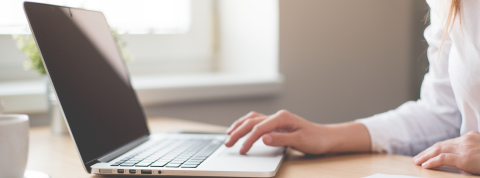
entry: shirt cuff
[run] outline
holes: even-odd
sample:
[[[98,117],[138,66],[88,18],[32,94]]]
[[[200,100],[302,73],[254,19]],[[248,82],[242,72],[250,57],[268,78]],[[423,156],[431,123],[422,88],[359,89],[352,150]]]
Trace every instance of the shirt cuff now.
[[[385,126],[385,125],[373,118],[374,116],[368,118],[358,119],[354,121],[357,122],[361,123],[366,126],[366,127],[369,132],[370,137],[371,141],[371,150],[372,152],[383,153],[388,153],[392,152],[388,150],[385,146],[388,145],[388,139],[384,132]]]

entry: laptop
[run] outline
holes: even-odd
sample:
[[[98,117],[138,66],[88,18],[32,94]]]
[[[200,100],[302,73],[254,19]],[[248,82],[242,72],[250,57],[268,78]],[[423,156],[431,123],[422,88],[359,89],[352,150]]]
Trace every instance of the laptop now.
[[[151,134],[148,129],[145,116],[131,85],[129,75],[113,37],[104,15],[100,12],[60,6],[29,2],[24,2],[24,9],[45,67],[54,87],[71,135],[73,139],[86,172],[94,174],[108,175],[169,176],[213,176],[236,177],[271,177],[275,175],[284,157],[285,147],[270,147],[265,145],[260,141],[256,142],[247,155],[240,155],[239,150],[242,144],[242,140],[231,148],[226,148],[223,143],[228,136],[224,134]]]

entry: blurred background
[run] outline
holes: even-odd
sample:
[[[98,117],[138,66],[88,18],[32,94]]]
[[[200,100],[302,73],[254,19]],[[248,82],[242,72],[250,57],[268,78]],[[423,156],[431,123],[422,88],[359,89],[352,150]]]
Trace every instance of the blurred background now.
[[[280,109],[286,109],[311,121],[322,123],[338,123],[366,117],[395,108],[406,101],[418,99],[421,83],[428,67],[427,57],[423,52],[428,48],[422,34],[427,24],[423,20],[429,9],[424,0],[349,0],[337,1],[313,0],[240,0],[116,1],[76,1],[41,1],[103,11],[110,25],[117,29],[133,57],[132,61],[127,63],[135,88],[148,117],[170,117],[224,125],[228,125],[251,110],[270,115]],[[4,101],[6,113],[26,113],[30,115],[33,125],[49,124],[44,95],[44,77],[33,71],[25,71],[23,65],[27,58],[16,45],[10,34],[29,34],[20,3],[8,5],[10,11],[0,10],[0,99]],[[7,7],[6,1],[0,7]],[[139,14],[133,18],[130,14]]]

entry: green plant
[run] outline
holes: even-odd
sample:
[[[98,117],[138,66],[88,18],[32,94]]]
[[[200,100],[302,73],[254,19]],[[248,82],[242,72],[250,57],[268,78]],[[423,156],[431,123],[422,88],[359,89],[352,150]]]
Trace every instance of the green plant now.
[[[18,48],[27,56],[29,60],[24,62],[24,69],[30,70],[34,70],[41,74],[46,74],[41,57],[38,50],[32,35],[12,35],[14,40],[15,40]]]
[[[33,37],[32,35],[20,35],[14,34],[16,35],[11,35],[16,42],[17,46],[28,58],[28,60],[24,62],[24,70],[32,70],[36,71],[41,74],[46,74],[46,72],[39,52]],[[112,34],[115,40],[116,41],[122,57],[125,62],[133,61],[134,57],[127,48],[127,44],[121,37],[115,29],[111,29]]]
[[[134,57],[132,53],[127,49],[127,45],[126,41],[124,41],[121,37],[121,36],[117,31],[117,30],[112,28],[111,31],[114,38],[117,44],[121,54],[122,58],[125,62],[130,62],[134,60]]]

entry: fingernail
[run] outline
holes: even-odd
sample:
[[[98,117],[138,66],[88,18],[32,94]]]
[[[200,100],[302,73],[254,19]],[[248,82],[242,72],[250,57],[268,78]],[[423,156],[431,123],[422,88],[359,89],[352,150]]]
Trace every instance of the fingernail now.
[[[429,161],[422,163],[421,166],[424,167],[425,167],[428,162]]]
[[[273,142],[273,138],[269,135],[264,135],[263,138],[264,143],[268,145],[269,145]]]
[[[245,148],[246,147],[242,146],[239,152],[241,154],[245,154],[244,150]]]

